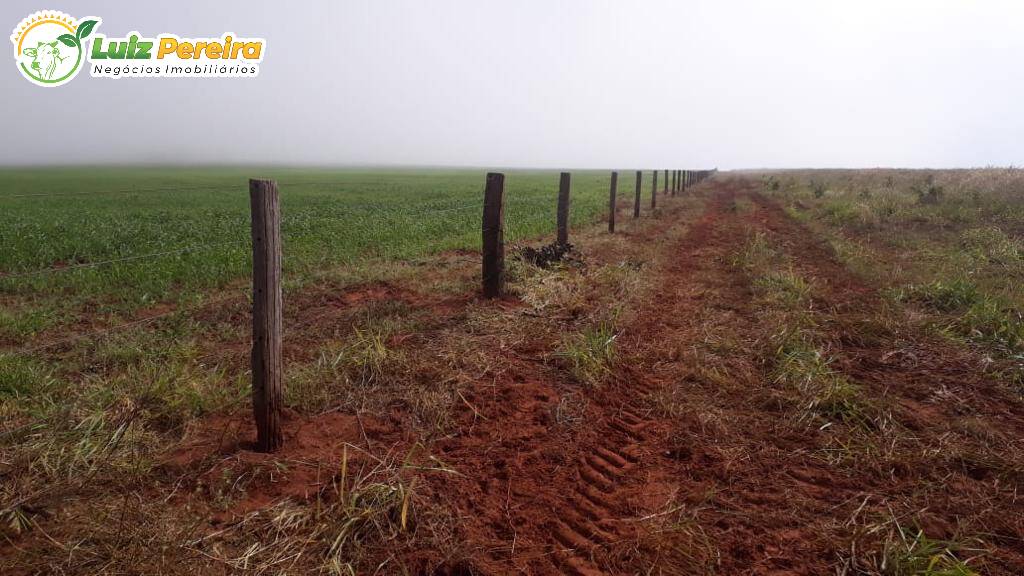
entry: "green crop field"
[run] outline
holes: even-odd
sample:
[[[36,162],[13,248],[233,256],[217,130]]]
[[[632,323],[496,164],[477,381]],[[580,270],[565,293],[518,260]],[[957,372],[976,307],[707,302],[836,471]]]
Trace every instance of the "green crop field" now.
[[[248,177],[276,178],[281,192],[285,282],[292,286],[300,285],[323,270],[384,259],[403,259],[451,249],[479,248],[484,170],[363,170],[228,168],[64,168],[0,170],[0,244],[0,296],[6,304],[0,315],[0,339],[12,345],[43,330],[82,320],[82,315],[97,311],[130,315],[135,309],[163,302],[197,298],[247,276],[251,268]],[[558,173],[533,171],[506,173],[506,240],[512,242],[553,233]],[[606,210],[609,172],[574,172],[571,220],[575,226],[599,218]],[[632,194],[632,178],[623,178],[623,194]]]

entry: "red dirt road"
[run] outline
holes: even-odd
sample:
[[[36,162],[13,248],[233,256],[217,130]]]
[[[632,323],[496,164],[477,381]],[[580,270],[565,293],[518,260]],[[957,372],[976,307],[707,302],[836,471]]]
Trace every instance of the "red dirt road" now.
[[[452,572],[492,574],[797,574],[868,573],[880,564],[885,540],[901,527],[920,527],[931,539],[982,538],[984,551],[971,565],[991,574],[1024,574],[1024,507],[1017,494],[1022,468],[1013,462],[1024,438],[1024,412],[1019,401],[983,375],[977,354],[924,334],[899,318],[879,319],[881,298],[841,266],[829,247],[743,181],[725,181],[706,184],[707,212],[677,237],[664,242],[653,291],[629,314],[618,337],[620,357],[614,377],[597,389],[579,387],[552,370],[545,354],[528,346],[506,351],[509,369],[488,375],[468,400],[459,433],[437,444],[439,458],[464,474],[433,484],[433,497],[455,510],[462,523],[458,536],[472,553],[448,569]],[[836,368],[885,408],[882,427],[862,432],[841,424],[820,428],[799,421],[792,399],[770,377],[765,353],[772,328],[759,313],[749,281],[729,262],[756,230],[792,256],[795,269],[815,282],[815,304],[824,319]],[[557,426],[557,413],[567,397],[587,401],[576,427]],[[750,207],[737,210],[737,198]]]

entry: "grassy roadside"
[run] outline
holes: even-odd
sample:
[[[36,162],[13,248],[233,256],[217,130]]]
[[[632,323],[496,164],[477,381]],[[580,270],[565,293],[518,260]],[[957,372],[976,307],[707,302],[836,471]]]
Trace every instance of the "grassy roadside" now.
[[[1019,192],[1024,186],[1024,174],[1019,170],[990,169],[986,170],[935,172],[891,171],[812,171],[765,175],[762,180],[764,192],[782,203],[791,215],[826,237],[842,260],[855,272],[884,288],[889,298],[910,308],[920,324],[945,337],[976,348],[992,358],[989,371],[1019,395],[1024,394],[1024,249],[1020,236],[1024,230],[1024,201]]]
[[[890,307],[900,303],[883,300],[873,314],[856,313],[848,319],[828,305],[829,296],[815,277],[806,275],[808,262],[799,263],[768,233],[754,230],[732,260],[749,280],[755,297],[754,303],[765,332],[763,356],[767,376],[778,386],[795,423],[817,430],[822,445],[815,455],[834,468],[859,475],[869,470],[883,477],[898,468],[927,470],[931,466],[946,466],[955,471],[961,459],[984,457],[1013,479],[1012,451],[1001,453],[986,441],[960,437],[954,432],[946,432],[945,440],[933,447],[934,441],[907,427],[898,395],[863,385],[844,371],[844,342],[877,341],[893,338],[901,315]],[[939,540],[922,526],[930,526],[916,495],[895,491],[881,498],[889,502],[887,513],[872,509],[858,522],[859,509],[847,523],[832,528],[854,541],[849,554],[842,554],[842,565],[874,574],[977,574],[973,567],[994,548],[980,536],[977,527]],[[939,462],[923,455],[933,451],[946,452]],[[936,490],[930,473],[920,483]],[[872,489],[868,488],[862,507],[871,500]],[[858,527],[849,535],[850,525]]]

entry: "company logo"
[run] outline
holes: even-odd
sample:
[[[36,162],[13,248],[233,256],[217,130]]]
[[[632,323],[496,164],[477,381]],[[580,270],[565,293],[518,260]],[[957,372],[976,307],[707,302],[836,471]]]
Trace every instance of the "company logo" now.
[[[243,38],[229,32],[213,38],[189,38],[167,33],[148,38],[135,30],[120,38],[110,38],[93,30],[101,23],[101,18],[89,17],[78,20],[62,12],[46,11],[35,13],[24,19],[10,36],[15,48],[15,60],[23,76],[35,84],[48,87],[58,86],[72,80],[83,67],[89,67],[91,77],[109,78],[142,77],[256,77],[259,72],[259,66],[265,53],[266,41],[261,38]]]
[[[24,19],[12,34],[11,39],[14,44],[16,63],[23,76],[35,84],[48,87],[59,86],[74,78],[82,67],[85,58],[83,42],[100,22],[99,18],[90,17],[77,20],[61,12],[53,11],[35,13]]]

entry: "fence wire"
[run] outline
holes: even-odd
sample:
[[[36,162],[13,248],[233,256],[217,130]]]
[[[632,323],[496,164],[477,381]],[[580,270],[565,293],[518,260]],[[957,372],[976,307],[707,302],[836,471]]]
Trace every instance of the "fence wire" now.
[[[74,271],[84,269],[92,268],[124,262],[159,258],[171,255],[180,254],[219,246],[249,244],[250,240],[231,241],[192,245],[177,249],[130,256],[93,262],[87,262],[60,267],[52,267],[23,272],[5,274],[0,272],[0,280]]]
[[[41,351],[87,339],[92,339],[100,336],[118,333],[151,323],[178,314],[193,312],[203,308],[225,303],[243,297],[248,298],[248,293],[235,293],[219,298],[204,301],[191,306],[183,307],[109,327],[63,338],[27,348],[11,350],[0,350],[0,355],[31,355]]]

